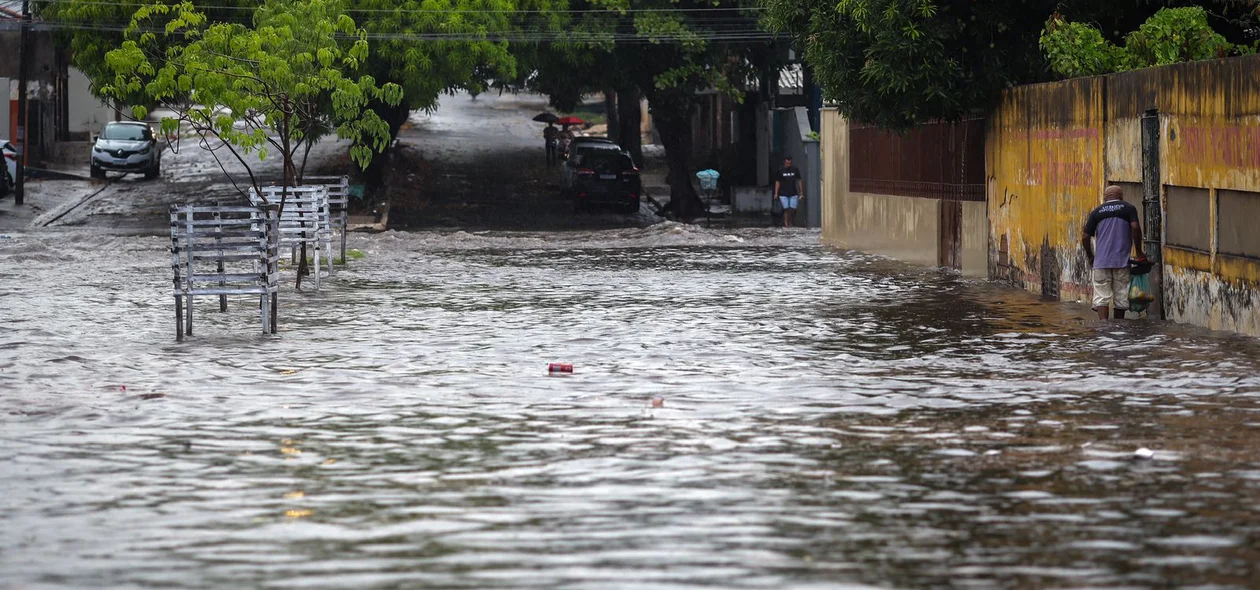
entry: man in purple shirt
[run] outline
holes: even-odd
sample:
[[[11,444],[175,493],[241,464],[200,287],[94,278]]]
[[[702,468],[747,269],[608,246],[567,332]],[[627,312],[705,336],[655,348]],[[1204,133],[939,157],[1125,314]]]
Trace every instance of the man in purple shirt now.
[[[1092,305],[1101,320],[1106,320],[1109,305],[1113,308],[1115,319],[1123,319],[1126,311],[1129,307],[1128,294],[1130,279],[1129,264],[1130,248],[1135,249],[1139,260],[1147,258],[1142,249],[1142,232],[1136,208],[1123,200],[1123,190],[1118,186],[1112,185],[1105,188],[1104,202],[1090,213],[1081,234],[1081,243],[1092,268],[1091,275],[1094,293]],[[1091,242],[1091,237],[1096,241],[1096,249]]]

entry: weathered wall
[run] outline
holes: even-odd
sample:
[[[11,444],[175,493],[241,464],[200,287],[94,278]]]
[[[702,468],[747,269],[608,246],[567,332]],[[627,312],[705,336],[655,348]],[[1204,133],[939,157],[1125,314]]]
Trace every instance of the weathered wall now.
[[[938,266],[940,200],[846,192],[837,201],[842,222],[834,244],[840,247],[865,251],[920,265]]]
[[[77,134],[94,135],[100,132],[106,122],[113,120],[113,110],[91,94],[90,83],[86,76],[78,69],[73,67],[69,69],[68,82],[68,117],[67,126],[69,134]]]
[[[1141,116],[1155,111],[1159,118],[1159,185],[1162,216],[1163,312],[1169,319],[1260,336],[1260,233],[1254,226],[1260,215],[1260,55],[1238,58],[1176,65],[1102,77],[1015,88],[1004,92],[988,131],[986,150],[991,276],[1030,290],[1067,300],[1085,301],[1089,296],[1088,269],[1079,242],[1080,227],[1089,211],[1100,202],[1102,189],[1111,182],[1123,186],[1127,200],[1142,209]]]
[[[967,275],[983,277],[987,275],[989,226],[987,206],[986,202],[962,202],[962,272]]]
[[[821,217],[824,244],[874,253],[917,264],[938,267],[941,263],[941,236],[942,208],[959,204],[936,198],[901,196],[851,191],[849,126],[835,109],[824,109],[821,114]],[[961,237],[960,270],[966,274],[980,277],[985,275],[988,226],[985,202],[962,202],[961,207]]]
[[[16,81],[9,78],[0,77],[0,110],[0,139],[14,140],[10,133],[11,126],[10,119],[11,102],[10,97],[17,90],[10,85]]]
[[[1071,301],[1087,301],[1090,294],[1089,268],[1083,252],[1078,247],[1081,226],[1086,215],[1100,202],[1104,184],[1102,139],[1104,83],[1103,78],[1088,78],[1053,84],[1018,87],[1003,93],[1000,104],[989,123],[986,141],[987,194],[991,244],[990,249],[991,276],[1044,295]]]

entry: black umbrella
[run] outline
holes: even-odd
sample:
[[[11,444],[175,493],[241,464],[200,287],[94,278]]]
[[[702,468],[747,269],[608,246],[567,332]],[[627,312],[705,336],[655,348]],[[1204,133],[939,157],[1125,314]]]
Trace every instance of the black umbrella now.
[[[554,114],[545,112],[537,115],[532,119],[533,121],[547,123],[555,123],[559,118]]]

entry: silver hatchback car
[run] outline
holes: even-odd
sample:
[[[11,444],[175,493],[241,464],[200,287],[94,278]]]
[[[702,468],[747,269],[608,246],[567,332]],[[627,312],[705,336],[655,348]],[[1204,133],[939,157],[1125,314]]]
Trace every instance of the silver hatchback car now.
[[[160,176],[162,150],[150,126],[140,122],[112,122],[107,124],[93,146],[91,165],[91,177],[96,178],[104,178],[107,171],[130,173],[142,172],[147,180]]]

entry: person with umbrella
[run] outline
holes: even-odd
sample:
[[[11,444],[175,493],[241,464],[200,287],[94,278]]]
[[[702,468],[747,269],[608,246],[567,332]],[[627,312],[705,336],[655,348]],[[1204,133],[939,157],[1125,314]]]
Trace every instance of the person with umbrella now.
[[[533,118],[534,121],[548,123],[543,132],[545,142],[546,160],[547,164],[551,165],[557,161],[557,154],[559,130],[553,124],[559,119],[556,115],[549,113],[541,113]]]
[[[559,140],[559,149],[562,157],[567,159],[568,155],[569,146],[575,136],[574,132],[569,130],[570,125],[581,125],[584,123],[580,118],[570,116],[557,119],[557,123],[562,126],[558,136]]]
[[[559,130],[552,123],[548,123],[543,132],[545,141],[546,159],[548,165],[552,165],[557,161],[558,157],[557,151]]]

